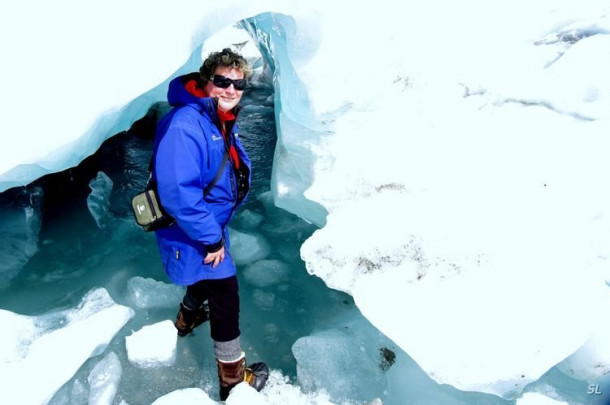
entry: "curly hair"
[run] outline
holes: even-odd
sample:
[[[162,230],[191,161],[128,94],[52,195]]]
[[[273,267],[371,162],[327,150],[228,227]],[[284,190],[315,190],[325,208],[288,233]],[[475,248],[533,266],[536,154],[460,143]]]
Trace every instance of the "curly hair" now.
[[[220,66],[232,67],[238,69],[244,74],[244,78],[250,77],[252,73],[252,69],[244,57],[228,48],[224,48],[221,52],[216,52],[210,53],[206,60],[203,63],[199,71],[202,84],[205,85],[212,77],[217,67]]]

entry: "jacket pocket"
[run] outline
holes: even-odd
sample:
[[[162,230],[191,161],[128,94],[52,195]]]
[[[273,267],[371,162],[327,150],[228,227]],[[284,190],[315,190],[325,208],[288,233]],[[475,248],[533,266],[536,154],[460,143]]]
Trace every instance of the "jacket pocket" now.
[[[199,247],[181,243],[174,242],[169,247],[169,249],[166,266],[167,272],[172,281],[180,283],[190,283],[197,279],[199,273],[203,265],[204,253],[203,246]]]

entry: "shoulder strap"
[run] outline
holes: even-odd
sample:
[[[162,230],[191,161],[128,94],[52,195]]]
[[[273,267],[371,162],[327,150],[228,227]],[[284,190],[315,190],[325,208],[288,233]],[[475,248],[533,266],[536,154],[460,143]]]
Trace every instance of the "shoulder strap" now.
[[[208,194],[218,181],[220,178],[226,166],[226,163],[228,159],[229,155],[228,149],[226,148],[225,147],[225,152],[222,161],[214,179],[209,183],[203,191],[204,196]]]

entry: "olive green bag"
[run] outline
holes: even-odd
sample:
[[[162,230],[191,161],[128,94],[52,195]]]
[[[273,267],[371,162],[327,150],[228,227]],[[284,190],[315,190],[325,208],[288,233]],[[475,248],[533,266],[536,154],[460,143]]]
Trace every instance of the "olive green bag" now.
[[[152,181],[149,180],[149,184],[143,192],[133,197],[132,202],[132,206],[134,213],[136,223],[146,231],[148,232],[167,227],[171,225],[175,222],[174,218],[169,215],[163,208],[158,198],[155,186],[151,186]]]
[[[160,229],[170,226],[175,222],[175,219],[165,211],[158,197],[157,186],[156,182],[152,177],[152,168],[153,164],[152,159],[149,165],[150,176],[144,191],[136,195],[132,199],[132,207],[136,223],[146,232],[154,231]],[[225,167],[229,154],[226,148],[222,162],[214,179],[203,191],[203,196],[207,195],[220,178]]]

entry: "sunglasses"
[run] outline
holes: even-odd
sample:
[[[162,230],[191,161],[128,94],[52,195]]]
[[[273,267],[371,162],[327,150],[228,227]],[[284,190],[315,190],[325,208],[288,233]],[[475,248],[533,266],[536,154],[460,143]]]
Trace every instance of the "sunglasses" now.
[[[212,79],[214,86],[222,88],[228,88],[232,83],[235,89],[240,91],[245,89],[247,84],[246,79],[239,79],[233,80],[221,75],[214,75]]]

